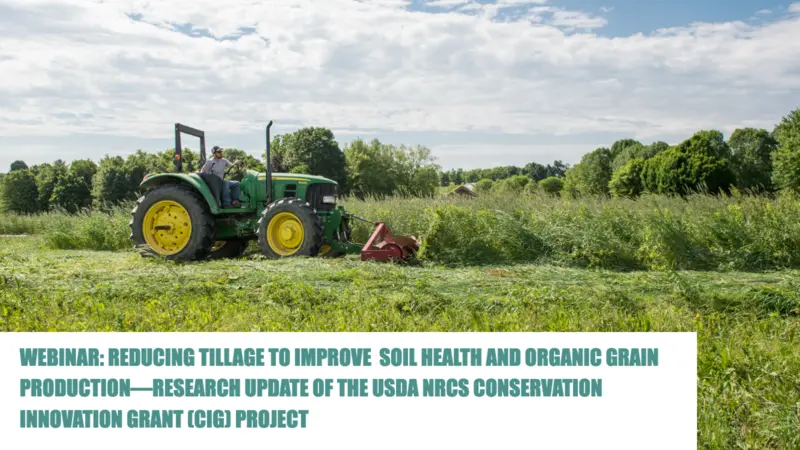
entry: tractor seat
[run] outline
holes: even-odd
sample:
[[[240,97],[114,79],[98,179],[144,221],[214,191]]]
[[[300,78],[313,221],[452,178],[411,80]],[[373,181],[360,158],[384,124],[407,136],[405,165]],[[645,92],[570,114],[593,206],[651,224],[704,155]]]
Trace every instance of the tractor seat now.
[[[202,173],[198,174],[205,183],[209,188],[215,200],[217,208],[222,208],[222,195],[223,183],[221,179],[215,175],[211,174],[206,174]]]

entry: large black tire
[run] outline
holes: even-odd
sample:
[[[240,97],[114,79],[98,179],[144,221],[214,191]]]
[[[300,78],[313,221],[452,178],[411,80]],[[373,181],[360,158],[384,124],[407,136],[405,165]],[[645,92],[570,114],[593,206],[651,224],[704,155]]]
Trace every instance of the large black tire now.
[[[210,259],[235,258],[243,255],[249,245],[250,240],[246,239],[231,239],[233,240],[224,241],[219,248],[213,248],[209,256]]]
[[[265,209],[258,221],[258,245],[263,255],[272,259],[303,256],[315,257],[319,252],[323,238],[323,231],[321,219],[310,204],[298,198],[286,198],[274,202]],[[296,247],[287,247],[281,248],[276,244],[275,239],[270,240],[268,235],[270,231],[277,232],[277,230],[270,230],[270,223],[279,216],[301,223],[302,227],[302,239]]]
[[[205,259],[209,254],[214,243],[215,227],[215,221],[205,200],[193,189],[182,185],[174,184],[167,184],[155,188],[139,198],[131,213],[133,217],[129,223],[131,230],[131,237],[135,248],[143,257],[162,256],[169,260],[190,261]],[[188,240],[179,251],[169,254],[158,251],[148,244],[143,228],[145,216],[150,208],[162,201],[171,201],[180,205],[187,213],[191,223],[191,232]]]

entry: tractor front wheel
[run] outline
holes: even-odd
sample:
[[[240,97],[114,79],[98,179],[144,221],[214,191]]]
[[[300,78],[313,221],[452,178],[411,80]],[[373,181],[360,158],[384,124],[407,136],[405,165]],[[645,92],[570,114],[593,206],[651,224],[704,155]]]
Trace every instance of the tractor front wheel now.
[[[318,256],[323,240],[323,232],[321,220],[309,203],[297,198],[286,198],[275,202],[266,208],[258,222],[258,244],[262,254],[272,259],[302,256]]]
[[[203,259],[208,256],[214,243],[215,223],[206,202],[193,189],[181,185],[169,184],[157,187],[140,198],[132,211],[132,217],[129,223],[132,241],[142,256],[160,256],[170,260],[193,261]]]

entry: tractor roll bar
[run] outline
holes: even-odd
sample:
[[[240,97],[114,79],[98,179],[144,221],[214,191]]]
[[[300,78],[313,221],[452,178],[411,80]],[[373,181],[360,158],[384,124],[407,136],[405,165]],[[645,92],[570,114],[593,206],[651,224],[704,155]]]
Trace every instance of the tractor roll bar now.
[[[270,148],[271,144],[270,133],[271,126],[273,125],[273,121],[270,121],[266,128],[266,172],[265,176],[266,182],[266,189],[265,206],[271,202],[272,173],[271,166],[271,159]]]
[[[175,153],[173,158],[173,162],[178,172],[182,172],[183,167],[181,137],[181,133],[183,133],[196,137],[200,139],[200,159],[199,163],[202,167],[206,160],[205,135],[203,131],[177,123],[175,125]]]

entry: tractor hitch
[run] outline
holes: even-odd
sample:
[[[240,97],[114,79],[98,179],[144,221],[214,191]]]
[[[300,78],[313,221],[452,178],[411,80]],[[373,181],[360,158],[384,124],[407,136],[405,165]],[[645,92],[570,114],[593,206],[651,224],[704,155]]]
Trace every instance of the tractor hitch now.
[[[406,261],[416,256],[419,249],[419,243],[415,237],[403,236],[396,236],[392,235],[387,225],[382,222],[377,222],[375,231],[362,249],[361,254],[361,261],[373,260],[378,261]]]

